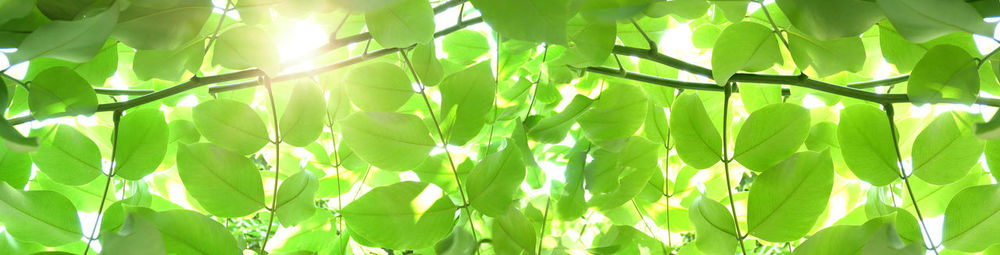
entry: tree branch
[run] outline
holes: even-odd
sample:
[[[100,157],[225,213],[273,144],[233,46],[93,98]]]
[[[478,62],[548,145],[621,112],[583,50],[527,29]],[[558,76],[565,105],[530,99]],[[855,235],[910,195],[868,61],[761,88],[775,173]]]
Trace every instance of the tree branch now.
[[[912,103],[906,94],[884,94],[858,89],[896,84],[908,80],[908,75],[893,77],[885,79],[858,83],[852,83],[845,86],[817,80],[803,76],[742,73],[736,73],[729,80],[733,82],[743,82],[794,86],[807,88],[881,104],[890,103]],[[583,70],[639,81],[678,88],[714,91],[723,91],[723,88],[713,83],[688,82],[647,75],[639,73],[629,72],[622,73],[617,70],[604,67],[588,67]],[[712,78],[712,70],[671,57],[644,49],[615,45],[613,53],[633,56],[653,61],[701,76]],[[1000,98],[993,98],[979,97],[976,104],[996,107],[1000,107]],[[960,103],[956,100],[947,99],[941,99],[929,103]]]
[[[295,73],[291,73],[272,77],[272,82],[278,82],[314,76],[323,73],[335,70],[386,55],[395,53],[404,48],[386,48],[369,52],[364,55],[352,58],[310,70]],[[213,86],[209,88],[209,93],[216,93],[258,86],[261,84],[255,81],[241,83]],[[482,17],[476,17],[437,32],[433,36],[440,37],[462,29],[468,26],[483,22]]]
[[[126,101],[102,104],[98,105],[97,112],[103,112],[125,110],[184,92],[189,90],[208,85],[260,77],[264,75],[263,71],[256,69],[252,69],[217,75],[201,77],[192,77],[189,81],[164,89],[150,93]],[[356,57],[306,71],[281,75],[270,78],[273,83],[307,77],[335,70],[399,51],[401,48],[387,48],[371,52],[366,55]],[[209,93],[215,93],[253,87],[261,85],[260,81],[254,81],[209,87]],[[435,37],[440,37],[462,29],[468,26],[484,22],[480,16],[463,22],[435,33]],[[35,120],[31,115],[23,115],[9,119],[12,126]],[[58,114],[54,117],[73,116],[68,114]],[[138,93],[137,90],[128,90],[129,93]]]
[[[697,75],[711,79],[713,77],[711,69],[690,63],[659,53],[651,52],[647,49],[636,48],[625,46],[615,45],[613,49],[613,53],[637,57],[653,61],[662,64]],[[900,75],[902,76],[891,77],[886,79],[876,80],[854,83],[849,83],[845,86],[856,88],[871,88],[883,86],[887,86],[907,81],[910,75]],[[789,77],[800,78],[797,75],[785,75],[785,77]],[[730,80],[735,81],[739,82],[739,80]]]
[[[331,40],[326,44],[314,49],[303,55],[305,57],[293,59],[280,64],[283,67],[292,66],[300,63],[308,59],[340,48],[352,44],[372,39],[370,32],[366,32],[353,35],[343,38],[336,38],[336,34],[331,35],[332,40]],[[457,6],[467,1],[468,0],[452,0],[441,4],[433,8],[434,14],[436,15],[452,7]],[[434,37],[438,37],[436,33]]]

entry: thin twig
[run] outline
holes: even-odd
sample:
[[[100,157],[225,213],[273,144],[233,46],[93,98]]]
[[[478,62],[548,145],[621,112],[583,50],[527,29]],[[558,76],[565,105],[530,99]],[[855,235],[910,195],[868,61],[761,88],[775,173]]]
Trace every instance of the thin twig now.
[[[728,139],[727,124],[729,105],[729,101],[731,94],[732,83],[727,83],[725,86],[724,95],[722,127],[723,125],[722,134],[722,151],[721,160],[723,161],[728,195],[733,217],[737,240],[739,241],[740,247],[744,254],[748,254],[745,249],[743,238],[741,236],[741,232],[736,214],[735,204],[733,196],[729,167],[729,163],[731,160],[728,156]]]
[[[898,142],[898,138],[896,134],[896,125],[894,119],[894,109],[892,104],[883,104],[883,107],[887,115],[890,127],[890,136],[892,137],[894,149],[897,158],[897,162],[900,172],[900,176],[906,188],[921,226],[925,234],[928,243],[924,245],[937,254],[939,254],[937,250],[933,248],[935,246],[918,205],[911,186],[908,180],[909,176],[906,176]]]
[[[226,18],[228,13],[230,10],[233,4],[232,0],[227,0],[226,8],[223,11],[215,29],[212,35],[208,38],[209,40],[205,47],[203,55],[208,53],[212,45],[217,38],[219,33]]]
[[[84,251],[84,255],[88,255],[92,242],[98,238],[94,236],[97,228],[101,221],[103,210],[112,181],[115,174],[115,163],[117,151],[117,145],[120,120],[122,115],[122,111],[115,111],[113,117],[112,152],[106,182],[103,193],[91,232],[87,239],[88,239],[86,247]]]
[[[274,131],[275,135],[271,143],[275,145],[275,164],[274,162],[275,173],[273,185],[271,210],[267,226],[268,226],[265,237],[261,246],[259,254],[265,254],[265,249],[271,235],[271,231],[275,214],[278,209],[277,207],[280,169],[280,146],[282,142],[277,115],[276,105],[274,100],[273,91],[270,80],[265,74],[260,77],[267,91],[271,108]]]
[[[543,244],[543,240],[545,235],[545,228],[548,224],[547,222],[549,209],[550,207],[551,200],[551,196],[548,196],[546,202],[546,206],[543,215],[541,230],[539,233],[537,252],[536,253],[537,255],[541,255],[542,248]]]
[[[420,90],[419,92],[422,96],[429,114],[431,117],[434,124],[449,163],[458,189],[464,205],[470,204],[466,196],[455,164],[448,147],[448,142],[441,128],[435,113],[428,97],[425,92],[426,88],[417,75],[411,62],[405,53],[401,54]],[[473,216],[471,211],[467,207],[463,209],[469,217],[468,219],[470,227],[472,231],[473,239],[477,239],[475,226],[472,218]],[[479,250],[477,249],[475,254],[479,254]]]
[[[542,72],[540,70],[537,76],[534,83],[532,86],[532,91],[528,109],[524,119],[526,120],[530,115],[534,104],[538,87],[541,77]],[[546,61],[549,45],[545,44],[543,52],[543,57],[541,62],[543,66]]]

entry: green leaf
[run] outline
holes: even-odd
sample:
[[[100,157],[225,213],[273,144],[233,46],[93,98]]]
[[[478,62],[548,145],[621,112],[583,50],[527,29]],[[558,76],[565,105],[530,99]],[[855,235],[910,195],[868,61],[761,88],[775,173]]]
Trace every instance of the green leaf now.
[[[740,22],[746,17],[747,10],[750,0],[742,0],[720,1],[714,1],[716,7],[715,11],[721,13],[723,17],[724,17],[731,22],[735,23]]]
[[[702,0],[676,0],[674,1],[658,1],[651,3],[646,11],[646,14],[652,17],[661,17],[667,14],[671,14],[682,19],[696,19],[704,16],[711,5],[708,1]]]
[[[612,1],[598,0],[588,0],[584,2],[581,11],[581,15],[589,20],[600,22],[608,22],[627,21],[638,17],[651,3],[657,1],[649,0],[616,0]]]
[[[909,211],[915,213],[912,200],[915,200],[919,206],[923,217],[936,217],[944,213],[948,204],[957,193],[968,187],[990,183],[990,179],[989,174],[984,171],[979,167],[975,167],[975,170],[956,182],[945,185],[935,185],[927,183],[920,178],[909,179],[910,185],[913,191],[912,197],[916,199],[911,199],[911,195],[907,192],[902,192],[902,203],[900,207]]]
[[[517,147],[507,147],[502,151],[491,154],[476,165],[475,169],[470,172],[465,183],[469,202],[471,206],[483,214],[494,217],[500,217],[504,215],[516,200],[515,196],[525,176],[525,166]]]
[[[89,83],[98,86],[104,85],[108,78],[112,77],[115,73],[118,66],[118,55],[117,42],[113,40],[107,40],[98,54],[93,58],[88,61],[82,63],[78,63],[52,58],[38,58],[34,59],[29,62],[28,72],[24,76],[23,81],[33,80],[38,74],[55,66],[64,66],[72,69]]]
[[[402,250],[426,248],[445,238],[451,231],[456,222],[456,214],[457,208],[441,189],[436,186],[420,182],[410,182],[406,181],[374,188],[356,200],[344,207],[341,213],[352,236],[365,239],[377,247],[384,247],[396,250]]]
[[[214,46],[213,64],[222,66],[229,69],[239,70],[257,67],[269,74],[277,74],[280,70],[280,61],[276,45],[264,30],[253,26],[241,26],[225,30],[216,40]]]
[[[665,252],[663,243],[630,226],[620,225],[614,225],[606,231],[601,231],[592,244],[592,247],[587,250],[593,254],[670,254],[669,250]]]
[[[205,24],[214,6],[210,0],[173,0],[169,1],[155,0],[131,0],[126,10],[122,11],[112,34],[114,38],[133,48],[141,50],[173,50],[194,39]]]
[[[481,12],[484,20],[490,27],[504,38],[515,39],[533,42],[542,42],[565,45],[567,41],[566,27],[569,19],[576,14],[572,10],[572,2],[564,0],[545,0],[541,1],[523,0],[500,1],[486,0],[471,0],[472,5]]]
[[[432,41],[435,27],[433,11],[428,0],[399,0],[387,6],[376,10],[370,11],[365,14],[365,20],[373,38],[381,45],[388,48],[404,48],[419,43],[426,43]]]
[[[136,51],[132,65],[137,78],[141,80],[147,80],[155,78],[172,81],[180,81],[183,74],[187,71],[194,73],[198,72],[202,64],[205,52],[205,42],[201,39],[196,39],[171,50],[140,50]]]
[[[281,140],[288,144],[299,147],[304,147],[314,142],[322,133],[326,120],[325,102],[323,97],[323,93],[313,81],[309,80],[300,80],[293,88],[288,102],[280,118],[279,125]]]
[[[113,27],[118,19],[117,5],[113,5],[108,10],[82,19],[71,21],[56,20],[46,24],[33,31],[22,41],[16,52],[7,54],[9,63],[14,64],[40,57],[46,57],[75,62],[85,62],[97,55],[105,41],[111,33]]]
[[[177,119],[169,122],[168,124],[169,132],[169,139],[170,143],[176,142],[187,143],[194,143],[200,141],[201,136],[197,129],[192,121],[184,119]]]
[[[484,61],[448,76],[440,84],[442,119],[449,119],[450,113],[455,109],[455,114],[453,124],[449,125],[445,132],[449,135],[448,142],[454,145],[464,145],[471,139],[476,136],[487,121],[487,117],[493,108],[496,81],[493,76],[489,61]]]
[[[466,64],[473,63],[477,59],[488,52],[490,49],[487,39],[480,32],[469,30],[459,30],[444,37],[442,41],[442,50],[447,54],[447,58],[458,63]]]
[[[671,129],[671,135],[676,143],[676,151],[685,164],[700,169],[707,169],[721,160],[722,138],[710,119],[698,94],[687,93],[679,96],[675,101],[671,111],[669,125]]]
[[[122,254],[134,254],[138,253],[149,254],[161,254],[165,255],[165,248],[161,234],[153,223],[135,213],[129,213],[126,218],[120,230],[113,233],[105,233],[103,237],[102,244],[101,254],[113,255]]]
[[[0,182],[5,182],[16,189],[22,189],[27,184],[32,171],[31,169],[32,163],[31,159],[28,154],[15,151],[7,148],[7,146],[0,145]]]
[[[346,118],[350,113],[354,111],[349,98],[347,97],[346,92],[342,83],[332,84],[324,84],[325,80],[321,78],[320,82],[321,86],[327,88],[327,118],[328,116],[332,122]]]
[[[853,72],[857,72],[861,71],[866,59],[866,54],[864,46],[860,37],[851,37],[822,41],[795,33],[788,33],[789,49],[797,67],[801,69],[812,68],[818,77],[825,77],[839,73],[843,71]]]
[[[649,181],[659,170],[657,159],[660,154],[660,146],[644,138],[638,137],[631,137],[618,154],[610,152],[603,149],[594,152],[594,161],[586,166],[584,174],[588,185],[588,189],[592,191],[593,195],[588,202],[591,206],[604,210],[614,208],[622,205],[636,197],[643,189]]]
[[[1000,113],[995,113],[993,117],[989,121],[985,123],[975,123],[975,133],[978,138],[992,140],[1000,139]]]
[[[670,108],[677,95],[676,91],[677,90],[671,87],[656,85],[655,84],[642,83],[640,87],[647,97],[650,102],[659,107]],[[678,78],[679,70],[651,61],[643,59],[639,61],[638,66],[639,71],[643,73],[666,78]]]
[[[61,124],[45,129],[43,135],[38,135],[41,139],[41,146],[35,151],[31,153],[31,157],[40,171],[50,177],[55,181],[63,184],[77,186],[88,183],[102,173],[100,150],[92,140],[69,125]]]
[[[276,215],[283,226],[293,226],[299,224],[313,215],[316,210],[314,199],[316,193],[318,189],[319,183],[316,177],[309,171],[300,171],[282,182],[277,194],[278,201],[276,207]]]
[[[492,245],[498,254],[535,254],[536,232],[532,223],[517,207],[511,206],[505,213],[500,215],[493,221],[492,230]]]
[[[735,254],[737,247],[737,236],[734,232],[735,228],[732,216],[728,210],[718,202],[702,196],[698,196],[694,200],[689,209],[689,217],[698,235],[695,243],[698,249],[709,254]]]
[[[1000,211],[1000,185],[984,185],[967,188],[955,195],[945,211],[943,233],[943,244],[950,249],[968,252],[976,252],[981,251],[994,244],[1000,243],[999,239],[993,238],[1000,233]]]
[[[529,137],[539,142],[544,143],[553,144],[561,142],[565,137],[567,133],[578,118],[586,112],[595,101],[583,95],[577,94],[564,109],[556,114],[543,119],[533,126],[529,128],[528,133]]]
[[[128,112],[121,120],[118,135],[115,168],[116,175],[129,180],[139,180],[154,171],[163,159],[167,151],[169,129],[162,112],[156,109],[147,108]]]
[[[264,207],[264,196],[262,179],[254,163],[240,154],[208,143],[200,143],[188,145],[178,144],[177,161],[177,172],[189,195],[195,198],[206,210],[214,215],[222,217],[240,217],[248,215],[257,211]]]
[[[978,97],[980,88],[979,83],[978,68],[974,59],[967,52],[956,46],[944,44],[933,47],[923,56],[913,69],[907,88],[907,96],[915,103],[928,103],[939,102],[943,100],[953,100],[958,103],[971,104],[975,102]]]
[[[570,220],[581,217],[587,212],[587,205],[585,199],[585,192],[583,188],[584,174],[588,154],[591,148],[590,144],[584,140],[575,144],[567,156],[567,163],[564,177],[566,181],[563,192],[560,195],[556,205],[556,211],[561,219]]]
[[[719,27],[712,24],[704,24],[693,29],[691,38],[693,46],[699,49],[711,49],[714,45],[720,35],[722,31]]]
[[[911,72],[916,64],[922,56],[926,53],[927,49],[917,44],[912,43],[903,38],[888,22],[879,25],[879,43],[883,58],[889,63],[893,64],[899,72]]]
[[[240,254],[240,250],[232,234],[221,224],[210,218],[196,212],[185,210],[174,210],[155,212],[146,208],[137,208],[136,213],[154,224],[161,235],[163,244],[167,254],[200,254],[204,255],[217,254]]]
[[[669,138],[670,134],[667,117],[663,108],[655,106],[652,103],[647,107],[648,111],[646,115],[646,119],[643,126],[643,136],[656,143],[666,145],[670,142]]]
[[[902,36],[912,42],[922,43],[949,33],[961,31],[988,36],[993,36],[994,25],[985,22],[976,10],[970,5],[964,1],[944,0],[877,0],[878,5],[885,11],[885,15],[899,31]]]
[[[740,22],[727,27],[722,31],[713,47],[711,61],[713,72],[713,78],[719,86],[726,84],[732,75],[741,70],[754,71],[764,70],[781,61],[777,40],[769,28],[754,22]]]
[[[443,75],[443,67],[436,55],[436,48],[434,43],[426,43],[424,44],[418,44],[411,52],[410,60],[413,65],[414,70],[422,83],[427,86],[433,86],[441,82]],[[452,57],[450,53],[448,57]]]
[[[38,9],[49,19],[56,20],[74,20],[87,13],[96,9],[102,9],[107,7],[110,3],[110,1],[87,0],[36,0]]]
[[[4,223],[5,230],[19,240],[38,243],[48,246],[58,246],[77,241],[81,238],[81,228],[76,209],[71,202],[59,193],[52,191],[23,191],[17,190],[4,183],[0,183],[0,222]]]
[[[95,92],[85,80],[68,67],[57,66],[39,73],[31,83],[29,97],[29,107],[34,118],[40,120],[54,117],[80,115],[90,115],[96,112],[98,103]]]
[[[899,178],[899,169],[897,165],[896,154],[890,132],[888,119],[882,111],[872,106],[863,104],[849,106],[840,112],[840,123],[837,130],[837,135],[844,160],[852,172],[860,179],[876,186],[883,186],[889,184]]]
[[[415,93],[409,79],[400,67],[389,63],[382,62],[378,62],[353,68],[347,75],[345,79],[347,95],[354,104],[363,111],[376,111],[389,112],[397,110],[411,98]]]
[[[568,24],[568,29],[571,34],[570,39],[573,43],[572,52],[582,57],[585,64],[593,66],[598,66],[604,63],[610,55],[615,42],[616,28],[615,23],[601,22],[586,22],[581,19],[573,19]]]
[[[752,113],[740,130],[735,140],[734,159],[749,169],[757,171],[763,171],[789,157],[799,149],[809,134],[810,128],[810,116],[808,110],[798,105],[786,103],[779,103],[770,105]]]
[[[595,144],[614,139],[629,137],[636,132],[645,120],[647,101],[643,93],[637,86],[625,84],[609,84],[592,106],[580,118],[578,122],[585,135]]]
[[[926,252],[920,243],[904,244],[895,229],[893,216],[873,218],[861,226],[853,225],[839,225],[826,228],[809,237],[805,242],[794,250],[793,254],[818,254],[822,255],[857,254],[922,254]]]
[[[409,170],[416,167],[427,158],[431,149],[436,146],[422,120],[417,116],[406,114],[378,112],[357,112],[342,121],[342,133],[344,141],[360,158],[383,170],[398,171]]]
[[[930,184],[943,185],[957,181],[968,174],[970,169],[977,164],[986,143],[974,136],[971,129],[960,122],[959,116],[951,112],[947,112],[937,116],[931,123],[920,132],[913,144],[913,174]]]
[[[10,20],[20,18],[29,15],[33,9],[35,2],[34,0],[5,0],[0,2],[0,24],[5,23]]]
[[[747,217],[750,234],[763,240],[774,242],[784,242],[796,240],[806,235],[825,210],[833,187],[833,165],[829,150],[821,153],[806,151],[792,156],[755,178],[750,190]]]
[[[0,137],[4,143],[0,149],[0,151],[5,151],[9,149],[13,152],[23,153],[35,150],[38,146],[37,138],[33,137],[26,137],[13,127],[2,113],[8,110],[11,100],[5,78],[0,78]],[[0,158],[0,166],[2,165],[3,160]],[[1,177],[5,174],[0,174]],[[19,185],[11,184],[15,186]],[[0,167],[1,169],[5,167]]]
[[[855,37],[866,31],[885,16],[875,3],[869,1],[855,0],[832,1],[816,0],[779,0],[777,4],[795,27],[820,40],[832,40],[847,37]]]
[[[990,140],[985,142],[985,146],[984,150],[985,154],[985,160],[989,169],[1000,169],[1000,140]],[[1000,179],[1000,173],[991,172],[995,179]]]
[[[244,155],[256,152],[266,145],[270,139],[265,124],[258,114],[246,104],[228,99],[216,99],[201,103],[192,109],[192,118],[198,131],[209,141]]]

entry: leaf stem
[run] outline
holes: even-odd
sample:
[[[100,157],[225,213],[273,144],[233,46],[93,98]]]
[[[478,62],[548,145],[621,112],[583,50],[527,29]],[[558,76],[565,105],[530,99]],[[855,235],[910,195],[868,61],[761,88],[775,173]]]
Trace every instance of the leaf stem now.
[[[265,254],[265,249],[271,235],[271,231],[273,224],[274,217],[278,208],[277,207],[278,194],[280,171],[280,150],[282,141],[274,98],[270,78],[266,75],[262,75],[260,79],[267,91],[271,110],[275,137],[271,142],[271,143],[275,145],[275,163],[274,165],[275,173],[272,191],[272,201],[270,209],[270,214],[267,226],[267,230],[262,244],[260,248],[260,254]]]
[[[333,126],[335,121],[333,117],[329,114],[329,107],[326,110],[326,114],[328,121],[328,125],[326,126],[330,129],[331,135],[331,142],[330,142],[334,157],[335,163],[334,165],[335,169],[335,173],[337,189],[337,213],[341,213],[343,206],[341,197],[343,193],[341,189],[340,180],[341,182],[340,173],[340,169],[341,163],[340,158],[337,147],[336,140],[336,134],[333,133]],[[339,236],[342,230],[341,222],[339,219],[336,225]]]
[[[1000,52],[1000,46],[999,46],[993,50],[979,60],[977,67],[977,70],[980,66],[981,67],[993,56],[999,52]]]
[[[545,235],[545,228],[547,224],[548,226],[547,220],[548,222],[548,214],[550,206],[551,200],[551,196],[548,196],[546,202],[546,206],[543,215],[542,225],[539,234],[537,251],[536,253],[537,255],[541,255],[542,248],[543,244],[543,240]]]
[[[539,72],[534,83],[532,87],[532,91],[527,112],[526,112],[524,120],[527,120],[531,113],[531,111],[535,102],[536,95],[539,83],[540,83],[541,75],[542,74],[541,69],[543,67],[539,67]],[[546,61],[549,44],[545,44],[543,52],[542,64],[543,66]]]
[[[732,90],[732,83],[727,83],[724,88],[724,96],[722,127],[723,125],[722,133],[722,153],[721,160],[723,161],[728,194],[729,198],[731,213],[733,217],[737,240],[738,240],[743,254],[747,254],[744,244],[743,237],[741,237],[741,232],[736,214],[735,204],[733,196],[729,167],[729,163],[731,160],[728,155],[728,134],[727,130],[728,126],[728,121],[729,101]]]
[[[767,18],[771,25],[773,29],[773,31],[778,37],[785,47],[790,51],[790,49],[789,44],[787,40],[781,32],[782,30],[779,28],[774,20],[771,15],[763,1],[758,1],[760,2],[756,2],[760,5],[760,8],[763,12]]]
[[[88,241],[83,254],[88,255],[92,242],[98,238],[94,236],[98,226],[101,221],[103,210],[113,178],[115,174],[115,163],[117,151],[117,145],[120,120],[122,115],[122,111],[114,111],[113,116],[112,149],[111,160],[109,164],[109,169],[103,193],[99,206],[97,214],[89,236],[87,237]]]
[[[411,62],[405,53],[401,54],[411,74],[418,85],[420,90],[419,92],[422,97],[429,114],[431,117],[434,124],[449,163],[461,197],[463,204],[469,204],[469,201],[466,196],[459,177],[456,166],[448,148],[448,143],[432,107],[429,99],[425,92],[426,88],[417,75]],[[463,209],[469,217],[468,219],[473,239],[477,239],[475,226],[472,218],[473,216],[471,211],[467,207]],[[476,254],[479,254],[479,248],[476,249]]]
[[[634,208],[639,215],[642,222],[645,227],[647,232],[655,238],[661,247],[661,250],[665,253],[663,254],[668,254],[667,249],[668,248],[664,245],[659,237],[653,230],[649,225],[645,218],[646,216],[638,206],[634,199],[631,200]]]
[[[900,176],[903,181],[913,205],[914,211],[916,212],[920,225],[924,232],[927,243],[924,247],[931,247],[926,249],[932,250],[936,254],[938,254],[930,234],[918,205],[911,186],[906,175],[900,151],[898,138],[896,134],[897,128],[894,119],[894,110],[893,104],[883,104],[883,108],[884,108],[889,121],[891,135],[893,142],[894,149],[897,158],[897,162],[900,172]],[[892,193],[891,188],[890,191]]]
[[[216,40],[224,22],[233,4],[232,0],[228,0],[225,9],[224,9],[218,22],[216,28],[213,33],[210,37],[208,37],[209,40],[205,47],[203,55],[207,54],[215,40]]]
[[[634,19],[630,19],[631,22],[636,29],[643,37],[646,41],[648,45],[650,53],[651,52],[658,52],[658,47],[656,41],[651,38],[637,23]]]
[[[496,76],[494,79],[494,98],[492,102],[493,114],[490,126],[488,141],[486,148],[486,152],[484,158],[489,155],[490,149],[492,146],[492,142],[494,134],[494,131],[498,116],[498,112],[497,97],[499,97],[499,92],[498,94],[500,76],[501,72],[500,59],[500,50],[501,45],[500,40],[500,35],[495,32],[495,41],[497,46],[495,55],[496,67]],[[459,15],[459,22],[461,22],[461,15]],[[464,4],[462,9],[464,10]]]

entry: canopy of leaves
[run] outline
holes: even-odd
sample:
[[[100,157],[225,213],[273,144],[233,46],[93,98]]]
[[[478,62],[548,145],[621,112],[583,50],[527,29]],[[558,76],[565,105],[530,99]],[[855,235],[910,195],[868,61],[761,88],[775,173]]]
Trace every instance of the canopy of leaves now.
[[[994,0],[671,0],[0,0],[0,231],[0,254],[793,254],[1000,254],[1000,53],[997,32],[1000,3]]]

